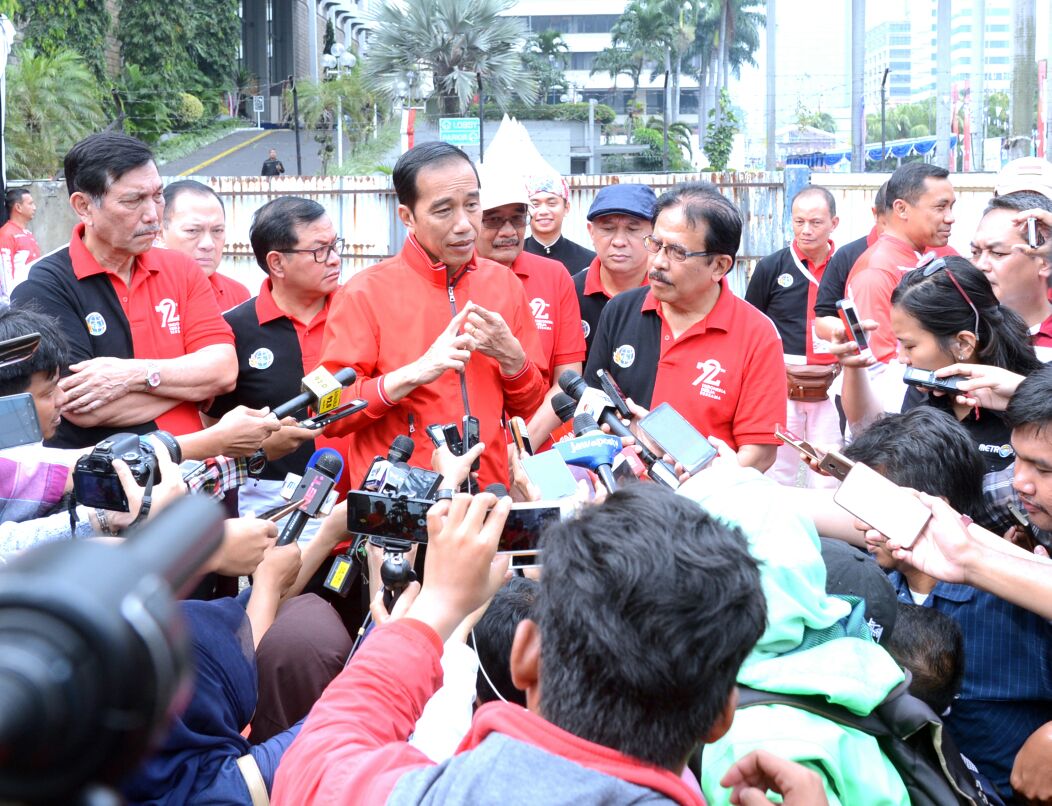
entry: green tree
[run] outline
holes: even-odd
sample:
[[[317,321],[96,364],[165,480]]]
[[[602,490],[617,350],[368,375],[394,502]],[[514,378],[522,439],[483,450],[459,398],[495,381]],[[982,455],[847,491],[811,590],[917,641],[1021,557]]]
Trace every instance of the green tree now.
[[[431,72],[439,114],[462,114],[478,91],[477,73],[481,75],[485,97],[504,109],[515,96],[530,104],[537,96],[537,82],[528,74],[520,55],[527,35],[520,19],[499,15],[514,6],[514,0],[415,0],[404,5],[384,4],[373,14],[376,26],[365,62],[365,73],[370,88],[392,98],[398,96],[397,83],[404,80],[408,70]]]
[[[172,128],[171,118],[180,100],[178,91],[171,89],[165,82],[163,77],[149,74],[133,64],[127,64],[119,81],[114,84],[111,91],[115,122],[125,132],[140,139],[149,144],[153,144]]]
[[[8,70],[6,142],[9,174],[11,178],[22,179],[55,177],[61,170],[63,156],[74,143],[96,130],[104,121],[99,95],[99,85],[90,67],[78,54],[68,50],[61,50],[49,55],[39,54],[30,48],[21,48]]]
[[[51,56],[67,50],[78,53],[99,80],[104,80],[106,72],[105,63],[106,37],[111,25],[111,20],[104,0],[20,0],[20,8],[13,17],[26,45],[40,55]]]
[[[344,132],[352,144],[352,149],[366,140],[371,129],[373,98],[365,88],[362,79],[362,69],[360,65],[338,77],[317,82],[297,81],[298,108],[306,129],[315,131],[315,139],[319,144],[318,153],[322,163],[320,175],[328,175],[330,163],[336,154],[335,131],[338,110],[342,109]],[[285,108],[292,109],[291,92],[286,91]]]
[[[665,65],[667,70],[671,59],[670,51],[673,34],[673,29],[663,0],[630,0],[624,11],[614,24],[610,31],[612,46],[626,49],[639,76],[647,66]],[[642,112],[646,115],[646,93],[639,91],[638,77],[634,84],[636,99],[642,106]]]
[[[717,109],[710,110],[710,122],[707,128],[704,151],[709,160],[712,170],[721,172],[726,170],[733,147],[734,136],[739,132],[738,120],[732,108],[729,94],[726,89],[721,89]]]
[[[191,59],[198,75],[204,79],[205,86],[213,90],[230,90],[230,74],[238,67],[237,55],[241,44],[242,30],[238,0],[194,0],[188,3],[190,37],[183,45]]]
[[[1006,137],[1009,133],[1009,119],[1010,99],[1008,93],[1004,91],[990,93],[987,99],[986,114],[987,131],[986,136],[991,137]]]
[[[615,84],[618,76],[625,75],[632,81],[632,95],[637,97],[641,72],[641,65],[634,57],[630,49],[626,47],[610,46],[596,54],[589,76],[604,72],[607,73]]]
[[[549,30],[530,37],[523,59],[527,69],[537,82],[539,90],[539,97],[549,103],[554,102],[551,96],[565,92],[568,86],[565,75],[566,57],[569,49],[560,32]]]
[[[823,112],[819,110],[812,110],[802,101],[798,101],[796,111],[796,120],[798,125],[802,127],[807,126],[831,133],[836,133],[836,123],[833,117],[827,112]]]
[[[198,84],[194,62],[187,47],[192,35],[192,7],[187,2],[163,2],[159,0],[122,0],[118,19],[117,36],[121,43],[121,54],[124,64],[137,66],[147,75],[164,76],[169,85],[184,87]]]

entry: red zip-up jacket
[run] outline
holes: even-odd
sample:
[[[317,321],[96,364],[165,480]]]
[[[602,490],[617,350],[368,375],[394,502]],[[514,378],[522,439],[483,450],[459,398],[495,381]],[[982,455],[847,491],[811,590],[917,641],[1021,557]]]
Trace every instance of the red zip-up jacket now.
[[[486,444],[478,477],[482,487],[495,482],[508,484],[507,439],[502,423],[502,413],[529,418],[541,404],[548,388],[540,368],[546,365],[534,319],[521,281],[504,265],[474,256],[452,287],[448,285],[445,265],[432,263],[413,237],[407,239],[400,254],[356,274],[334,294],[326,325],[321,361],[331,371],[350,366],[358,373],[352,392],[370,405],[362,413],[337,421],[325,431],[328,436],[350,435],[346,468],[353,488],[359,486],[375,456],[386,456],[395,436],[408,434],[416,446],[409,464],[429,468],[433,445],[425,432],[426,425],[456,423],[459,429],[465,413],[459,373],[449,371],[394,404],[383,394],[383,375],[413,362],[423,355],[458,311],[470,301],[501,315],[525,351],[528,361],[514,377],[504,377],[496,360],[475,351],[465,373],[470,413],[479,419],[481,440]]]

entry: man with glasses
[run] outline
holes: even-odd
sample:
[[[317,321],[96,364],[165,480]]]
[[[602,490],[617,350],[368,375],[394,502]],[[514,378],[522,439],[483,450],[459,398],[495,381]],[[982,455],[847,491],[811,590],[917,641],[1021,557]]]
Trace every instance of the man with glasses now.
[[[651,232],[656,195],[649,186],[637,184],[616,184],[602,187],[597,194],[588,212],[588,229],[597,253],[591,264],[573,277],[582,315],[582,325],[587,347],[589,351],[603,310],[609,300],[621,292],[638,287],[647,283],[647,253],[643,246],[643,238]]]
[[[244,285],[218,271],[225,244],[225,211],[222,201],[211,187],[195,180],[180,180],[167,185],[164,190],[165,207],[162,222],[163,246],[182,252],[195,260],[208,280],[221,311],[226,311],[249,299],[252,295]]]
[[[742,220],[739,211],[710,183],[694,182],[677,185],[657,200],[652,234],[645,238],[650,286],[618,294],[605,308],[588,359],[585,376],[590,385],[598,386],[597,370],[606,370],[634,402],[650,409],[666,401],[706,437],[718,437],[736,450],[741,464],[765,471],[774,463],[778,441],[773,432],[786,415],[786,385],[781,342],[773,323],[749,304],[733,296],[724,277],[732,269],[741,238]]]
[[[230,393],[217,397],[206,413],[213,421],[240,404],[258,410],[295,397],[300,391],[302,378],[319,366],[323,336],[333,294],[339,285],[343,244],[323,206],[303,197],[283,196],[265,204],[254,213],[249,236],[258,265],[267,275],[258,295],[224,314],[235,335],[238,366],[237,387]],[[269,462],[260,477],[243,484],[239,491],[239,512],[260,512],[284,502],[279,493],[287,473],[301,473],[317,447],[331,447],[346,455],[346,438],[325,437],[295,424],[307,414],[303,410],[283,419],[281,428],[262,443]],[[309,540],[321,521],[310,523],[301,540]]]
[[[109,132],[92,135],[73,146],[63,162],[71,206],[79,219],[68,245],[38,260],[11,297],[14,306],[34,306],[59,319],[70,346],[71,365],[59,384],[66,397],[61,424],[49,446],[82,449],[116,432],[148,433],[159,428],[181,436],[201,429],[198,404],[232,389],[238,368],[230,328],[223,320],[209,284],[194,261],[177,251],[152,248],[161,226],[164,203],[162,184],[152,153],[145,144],[127,135]]]
[[[523,244],[527,220],[526,187],[521,178],[482,165],[480,169],[481,188],[482,226],[477,244],[478,255],[509,267],[523,283],[537,329],[546,362],[541,368],[546,374],[550,387],[545,400],[529,423],[529,434],[534,445],[541,445],[560,423],[547,401],[559,391],[558,378],[567,368],[581,373],[585,354],[585,344],[580,325],[580,310],[572,279],[559,261],[523,251]]]
[[[835,247],[830,237],[839,222],[833,195],[823,187],[808,186],[796,194],[790,204],[793,240],[790,245],[760,260],[754,269],[744,299],[767,316],[778,330],[783,346],[789,399],[785,422],[790,431],[813,444],[834,447],[841,443],[839,416],[829,396],[829,388],[839,371],[839,362],[815,331],[815,309],[820,284],[830,264]],[[799,452],[790,446],[782,445],[769,475],[780,484],[792,486],[797,483],[801,463]],[[838,480],[806,472],[804,486],[834,486]]]
[[[554,172],[549,174],[531,177],[528,181],[528,193],[531,215],[530,227],[532,235],[525,240],[524,250],[528,253],[548,257],[561,263],[571,276],[589,265],[597,254],[562,235],[563,222],[570,208],[568,184],[562,176]]]

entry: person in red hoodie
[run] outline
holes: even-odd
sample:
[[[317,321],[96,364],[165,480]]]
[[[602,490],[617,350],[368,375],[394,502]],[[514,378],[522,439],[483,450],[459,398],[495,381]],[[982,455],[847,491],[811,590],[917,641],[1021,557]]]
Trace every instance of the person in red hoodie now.
[[[478,256],[475,247],[482,220],[478,174],[462,150],[441,141],[420,144],[399,157],[392,176],[399,202],[398,213],[409,234],[400,253],[355,275],[335,293],[325,328],[320,362],[332,371],[351,366],[358,375],[352,392],[369,403],[361,415],[336,421],[326,432],[329,436],[350,434],[346,467],[352,481],[363,478],[375,456],[385,456],[396,435],[409,435],[416,445],[410,464],[428,468],[433,447],[426,433],[427,425],[455,423],[460,427],[466,415],[478,418],[480,439],[487,447],[481,458],[479,484],[509,483],[502,413],[530,418],[543,401],[547,386],[540,367],[546,365],[532,311],[521,283],[510,268]]]
[[[487,601],[503,581],[505,564],[494,562],[494,554],[511,501],[484,494],[437,503],[428,514],[429,541],[423,587],[412,601],[415,582],[393,609],[401,618],[379,626],[314,706],[278,768],[272,804],[351,803],[653,803],[702,804],[702,796],[680,776],[699,742],[713,741],[729,729],[737,700],[735,680],[740,664],[766,628],[766,606],[757,565],[741,532],[687,499],[654,485],[636,484],[620,490],[573,519],[553,525],[542,537],[544,572],[531,618],[518,623],[510,655],[511,680],[526,693],[527,708],[504,702],[489,702],[476,711],[471,728],[453,757],[438,767],[406,741],[426,702],[442,683],[441,648],[461,621]]]

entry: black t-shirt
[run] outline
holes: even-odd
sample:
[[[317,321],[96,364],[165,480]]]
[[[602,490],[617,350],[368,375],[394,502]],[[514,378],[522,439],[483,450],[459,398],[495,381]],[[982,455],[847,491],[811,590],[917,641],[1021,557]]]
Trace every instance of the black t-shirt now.
[[[1005,421],[1001,412],[984,408],[977,411],[973,408],[963,420],[959,421],[976,444],[986,465],[987,472],[1001,470],[1015,462],[1015,454],[1010,441],[1011,430]],[[950,396],[925,395],[926,399],[920,403],[946,412],[955,417]]]
[[[836,303],[844,297],[848,276],[855,263],[868,247],[867,235],[837,249],[831,258],[820,281],[815,307],[815,317],[837,316]]]
[[[274,158],[266,160],[263,164],[261,171],[261,176],[277,176],[285,173],[284,167],[280,160]]]
[[[532,235],[524,241],[524,251],[556,260],[563,264],[567,271],[572,275],[583,269],[587,268],[592,261],[596,257],[596,253],[564,237],[559,237],[557,241],[549,246],[542,245]]]
[[[807,316],[809,279],[800,272],[790,253],[791,247],[787,247],[761,259],[755,267],[745,294],[745,300],[762,312],[774,323],[782,340],[785,355],[807,356],[806,334],[808,325]]]

